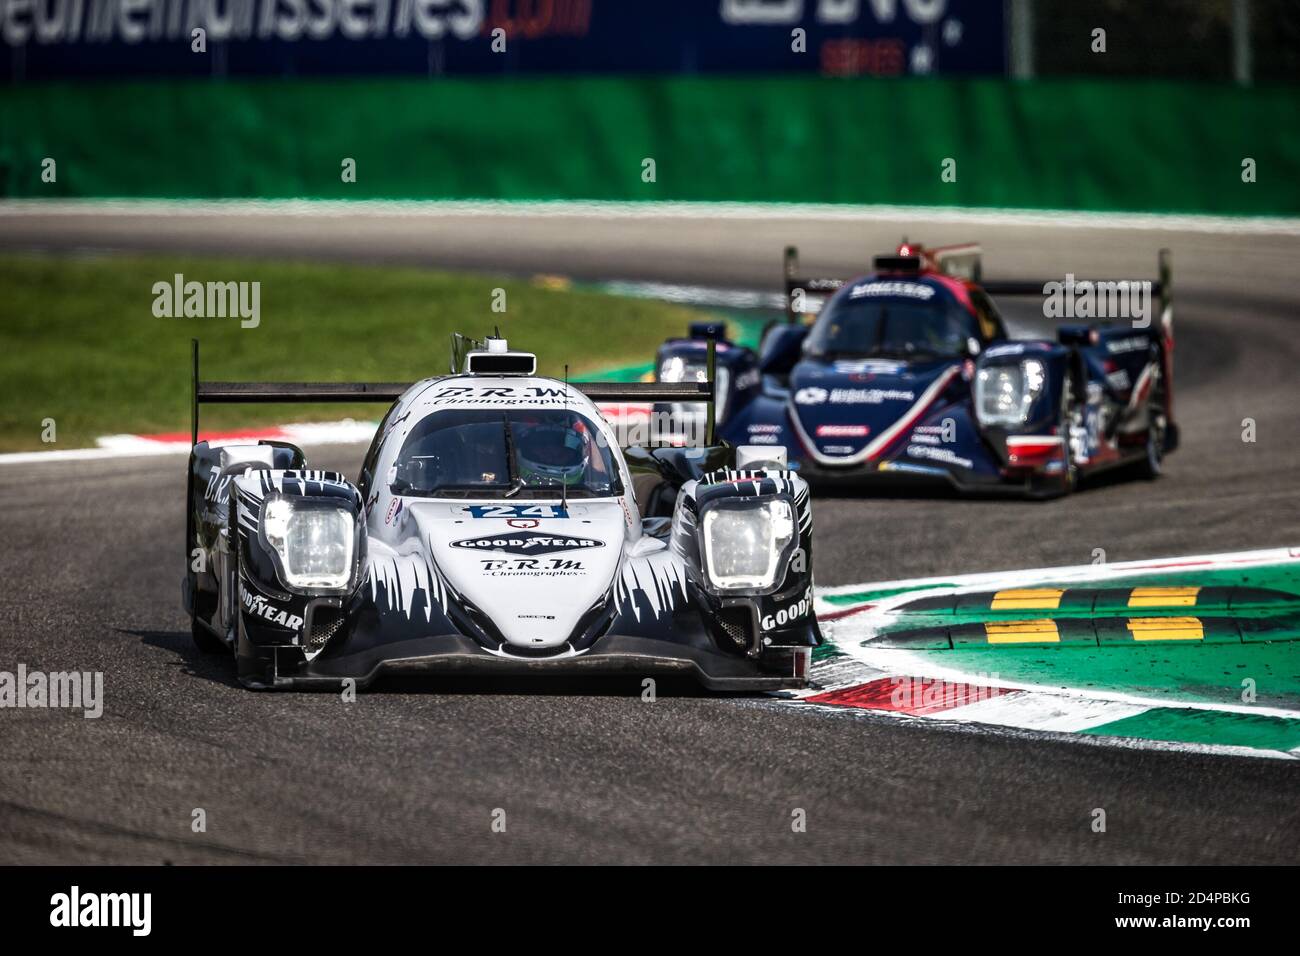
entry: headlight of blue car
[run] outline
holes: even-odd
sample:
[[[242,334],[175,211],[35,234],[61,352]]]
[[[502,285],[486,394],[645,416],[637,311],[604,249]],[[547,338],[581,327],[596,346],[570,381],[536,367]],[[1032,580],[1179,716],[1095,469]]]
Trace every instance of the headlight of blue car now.
[[[264,539],[277,556],[280,571],[285,584],[292,588],[316,591],[339,591],[347,589],[352,580],[356,537],[355,519],[349,510],[324,502],[269,496],[263,504],[261,527]]]
[[[703,362],[692,362],[680,356],[670,356],[661,363],[658,372],[658,381],[671,383],[690,382],[707,382],[707,368]],[[718,421],[724,420],[727,403],[729,382],[729,372],[727,368],[720,365],[715,368],[715,415]]]
[[[761,501],[750,499],[723,500],[707,507],[702,517],[702,565],[708,585],[713,591],[761,593],[773,590],[780,584],[778,577],[796,542],[796,529],[792,505],[786,500],[777,498]]]
[[[975,407],[980,423],[987,425],[1015,426],[1025,424],[1033,405],[1042,390],[1045,380],[1045,366],[1038,359],[1026,359],[1016,364],[1000,364],[980,368],[975,383]]]

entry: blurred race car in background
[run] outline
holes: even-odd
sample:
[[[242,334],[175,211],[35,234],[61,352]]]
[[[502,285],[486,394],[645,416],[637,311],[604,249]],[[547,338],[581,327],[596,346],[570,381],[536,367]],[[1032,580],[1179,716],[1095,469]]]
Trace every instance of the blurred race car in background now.
[[[196,644],[205,651],[235,655],[239,681],[254,688],[317,688],[366,683],[385,673],[688,676],[715,690],[762,690],[802,687],[820,635],[812,601],[812,513],[807,484],[786,468],[780,447],[622,447],[594,403],[655,399],[708,403],[712,384],[570,383],[536,376],[534,354],[509,350],[504,339],[490,338],[479,347],[454,348],[450,375],[406,383],[201,383],[194,343],[193,447],[189,458],[184,599]],[[358,401],[390,403],[354,483],[338,473],[308,469],[302,450],[283,442],[212,444],[198,440],[198,406],[207,402]]]
[[[695,323],[688,337],[669,340],[657,350],[655,379],[667,383],[705,380],[708,342],[715,341],[718,435],[734,444],[784,446],[790,450],[791,467],[815,485],[934,481],[967,492],[1014,493],[1043,498],[1068,493],[1083,476],[1122,465],[1153,479],[1179,438],[1172,411],[1172,289],[1169,251],[1160,250],[1158,280],[982,281],[980,249],[974,245],[929,248],[905,242],[892,254],[875,257],[873,273],[851,280],[799,276],[797,249],[785,249],[786,321],[769,323],[757,351],[728,341],[722,323]],[[1060,325],[1055,339],[1010,339],[991,295],[1056,297],[1054,314],[1087,320]],[[693,414],[679,405],[673,414]]]

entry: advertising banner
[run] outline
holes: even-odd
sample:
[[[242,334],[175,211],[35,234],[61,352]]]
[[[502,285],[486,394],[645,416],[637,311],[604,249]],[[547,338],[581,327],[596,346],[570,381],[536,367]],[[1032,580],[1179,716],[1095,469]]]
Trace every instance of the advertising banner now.
[[[1003,4],[971,0],[443,0],[0,0],[0,78],[9,83],[48,79],[167,76],[492,75],[619,73],[679,74],[769,72],[880,76],[1001,73],[1005,67]]]

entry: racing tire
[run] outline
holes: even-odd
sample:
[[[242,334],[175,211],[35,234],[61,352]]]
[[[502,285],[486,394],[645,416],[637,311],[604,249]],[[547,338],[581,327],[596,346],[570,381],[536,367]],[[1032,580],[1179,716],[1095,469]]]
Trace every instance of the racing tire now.
[[[224,654],[229,654],[230,650],[227,644],[216,636],[203,624],[196,618],[191,619],[191,632],[194,643],[202,653],[211,655]]]
[[[1144,458],[1140,460],[1137,466],[1137,473],[1142,479],[1153,480],[1160,477],[1163,469],[1162,462],[1166,437],[1167,425],[1164,413],[1160,412],[1152,416],[1151,423],[1148,427]],[[1164,408],[1164,401],[1159,366],[1157,366],[1150,402],[1154,408]]]
[[[1145,456],[1139,463],[1137,467],[1138,475],[1142,478],[1148,480],[1154,480],[1162,474],[1163,437],[1158,435],[1157,429],[1153,428],[1149,430],[1145,450]]]
[[[1078,467],[1073,458],[1071,446],[1071,421],[1075,408],[1073,378],[1067,378],[1062,389],[1062,396],[1058,424],[1058,432],[1063,438],[1062,452],[1065,462],[1064,470],[1060,478],[1059,495],[1064,496],[1069,494],[1077,488],[1079,478]]]

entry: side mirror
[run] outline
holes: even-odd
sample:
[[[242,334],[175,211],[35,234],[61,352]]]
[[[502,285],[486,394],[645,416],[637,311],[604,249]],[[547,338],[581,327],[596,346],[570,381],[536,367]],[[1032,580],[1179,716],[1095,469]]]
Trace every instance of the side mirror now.
[[[426,460],[418,458],[410,458],[395,466],[393,478],[390,484],[390,490],[396,494],[402,494],[410,492],[413,488],[425,488],[429,487],[426,481],[428,469]]]
[[[765,375],[788,375],[802,356],[802,347],[810,328],[806,325],[782,325],[772,329],[766,337],[759,360],[759,371]]]

